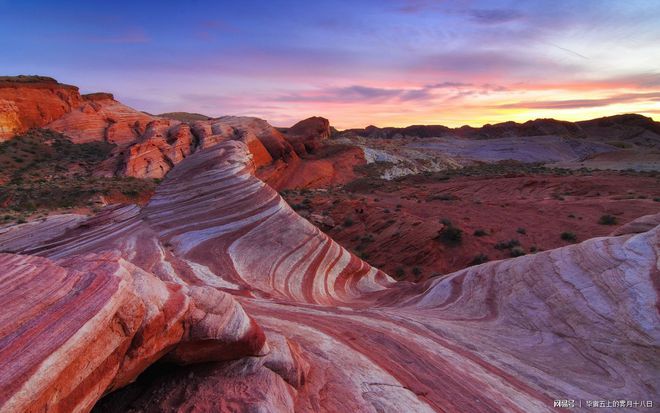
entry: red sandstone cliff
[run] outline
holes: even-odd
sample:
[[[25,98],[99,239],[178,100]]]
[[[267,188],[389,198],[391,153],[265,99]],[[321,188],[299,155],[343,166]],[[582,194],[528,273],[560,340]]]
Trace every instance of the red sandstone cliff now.
[[[55,79],[39,76],[1,76],[0,81],[0,141],[8,139],[17,133],[21,133],[31,128],[41,127],[59,118],[80,104],[81,98],[77,87],[58,83]]]

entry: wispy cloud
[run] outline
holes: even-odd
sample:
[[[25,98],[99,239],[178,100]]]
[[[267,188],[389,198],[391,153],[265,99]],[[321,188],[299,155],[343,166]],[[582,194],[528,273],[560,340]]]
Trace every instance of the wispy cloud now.
[[[537,109],[569,109],[608,106],[614,104],[637,102],[660,102],[660,90],[659,92],[637,93],[632,93],[613,95],[605,98],[591,99],[554,100],[521,102],[499,105],[497,106],[501,108],[514,108]]]
[[[447,100],[472,95],[486,95],[492,92],[500,92],[508,90],[504,86],[489,84],[477,84],[457,82],[443,82],[416,87],[400,88],[386,88],[357,85],[316,89],[311,91],[287,94],[276,97],[275,100],[286,102],[317,102],[352,103],[361,102],[365,103],[374,102],[413,102],[424,102],[434,100]]]
[[[130,28],[117,33],[102,34],[87,36],[82,40],[92,43],[119,44],[130,44],[149,43],[151,40],[144,29],[140,28]]]
[[[469,9],[467,14],[471,20],[477,23],[489,25],[506,23],[518,20],[524,16],[520,11],[513,9]]]

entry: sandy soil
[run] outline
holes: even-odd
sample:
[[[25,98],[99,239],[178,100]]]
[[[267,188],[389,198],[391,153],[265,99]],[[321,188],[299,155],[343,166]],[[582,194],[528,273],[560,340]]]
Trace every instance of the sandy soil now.
[[[660,211],[660,178],[651,176],[627,175],[611,172],[600,172],[585,175],[545,175],[490,177],[453,177],[447,180],[418,176],[395,182],[380,181],[378,185],[355,192],[340,190],[296,192],[285,193],[285,197],[304,216],[327,232],[331,237],[369,262],[392,275],[412,279],[423,279],[436,275],[449,273],[470,265],[481,254],[492,260],[508,258],[517,252],[531,253],[563,246],[573,241],[561,239],[562,232],[574,233],[577,241],[610,234],[616,226],[598,224],[603,215],[613,215],[619,225],[641,216]],[[461,241],[452,243],[436,238],[449,222],[462,231]],[[517,239],[520,248],[495,249],[496,243]],[[474,236],[476,230],[483,230],[487,235]]]

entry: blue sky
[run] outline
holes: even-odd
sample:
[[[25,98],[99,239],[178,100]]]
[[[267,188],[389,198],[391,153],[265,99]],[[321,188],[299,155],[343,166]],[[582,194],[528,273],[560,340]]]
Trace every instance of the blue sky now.
[[[282,126],[311,115],[327,116],[338,127],[438,123],[453,126],[545,117],[580,119],[632,111],[658,117],[660,105],[660,1],[436,1],[432,0],[330,1],[189,1],[185,2],[17,1],[0,0],[1,74],[42,74],[79,86],[83,92],[110,91],[123,102],[146,112],[193,111],[215,116],[229,114],[260,116]]]

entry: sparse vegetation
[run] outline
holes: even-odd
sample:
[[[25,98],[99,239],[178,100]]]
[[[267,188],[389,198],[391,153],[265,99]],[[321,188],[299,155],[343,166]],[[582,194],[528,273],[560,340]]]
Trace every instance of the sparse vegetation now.
[[[560,234],[560,238],[565,241],[571,242],[575,242],[577,240],[577,236],[572,232],[566,231],[567,232],[563,232]]]
[[[526,233],[526,229],[521,227],[517,228],[516,232],[520,234],[525,235]]]
[[[599,220],[598,223],[602,225],[615,225],[618,223],[618,219],[614,216],[607,214],[606,215],[602,215]]]
[[[142,196],[148,197],[153,191],[157,183],[150,179],[140,179],[120,177],[95,177],[94,172],[98,170],[100,164],[109,157],[114,145],[106,142],[93,142],[81,144],[74,144],[65,136],[49,130],[34,129],[0,144],[0,180],[5,182],[0,188],[0,205],[4,205],[0,211],[14,211],[29,215],[39,211],[78,207],[95,207],[95,201],[101,197],[136,201]]]
[[[526,254],[523,248],[519,246],[514,246],[516,247],[511,248],[510,253],[511,257],[518,257]]]
[[[486,236],[487,234],[487,232],[485,230],[481,229],[476,229],[473,234],[474,236],[479,237]]]
[[[512,240],[504,241],[499,241],[499,242],[495,244],[494,248],[500,250],[511,249],[515,247],[520,246],[520,242],[516,239],[510,239]]]
[[[454,246],[459,245],[462,241],[462,234],[463,232],[460,228],[453,226],[450,221],[443,229],[439,231],[437,236],[434,238],[448,245]]]
[[[433,195],[426,200],[431,201],[437,200],[442,201],[452,201],[457,199],[456,197],[450,194],[442,193],[444,194]]]
[[[345,227],[351,227],[354,223],[353,219],[350,217],[348,217],[344,220],[343,225]]]
[[[482,253],[480,253],[474,257],[470,263],[470,265],[478,265],[486,262],[490,260],[489,259],[488,256]]]

